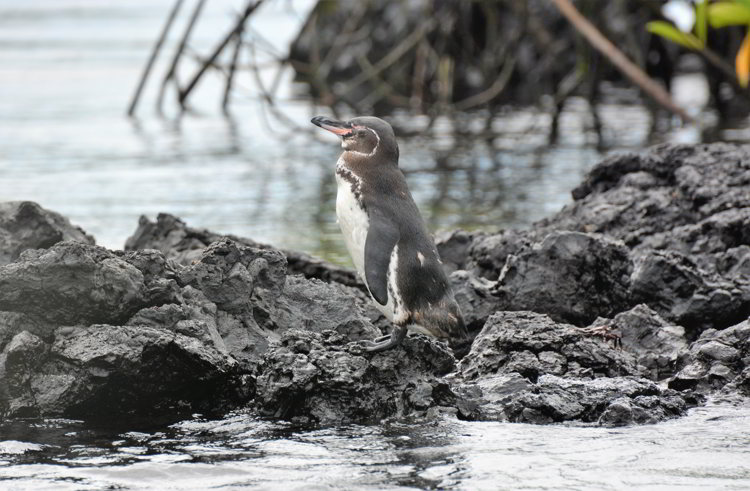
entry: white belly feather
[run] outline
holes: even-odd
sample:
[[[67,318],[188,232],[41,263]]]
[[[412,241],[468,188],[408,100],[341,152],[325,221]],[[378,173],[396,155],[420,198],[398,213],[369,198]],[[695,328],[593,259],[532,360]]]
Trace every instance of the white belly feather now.
[[[358,202],[352,190],[352,184],[342,178],[338,174],[336,175],[338,187],[336,203],[336,212],[340,228],[347,248],[357,271],[364,280],[364,252],[369,222],[367,215]]]
[[[366,285],[365,262],[364,252],[369,226],[369,220],[366,213],[359,204],[352,190],[352,183],[344,179],[337,174],[336,177],[338,186],[336,204],[336,211],[339,225],[346,245],[355,267],[361,278]],[[395,271],[397,267],[397,247],[395,247],[391,254],[387,279],[390,286],[386,306],[374,301],[375,306],[392,322],[402,322],[407,316],[402,303],[398,298],[394,300],[391,293],[398,291],[394,284],[396,275]]]

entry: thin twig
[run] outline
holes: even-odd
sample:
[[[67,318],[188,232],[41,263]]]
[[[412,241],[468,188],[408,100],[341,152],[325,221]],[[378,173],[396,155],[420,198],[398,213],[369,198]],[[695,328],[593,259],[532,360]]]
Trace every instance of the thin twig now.
[[[178,94],[180,89],[176,79],[177,66],[187,45],[188,40],[195,25],[206,0],[198,0],[192,13],[171,63],[162,81],[157,99],[157,112],[162,115],[162,106],[167,84],[174,79],[177,86]]]
[[[454,109],[458,111],[463,111],[473,107],[487,103],[493,99],[503,91],[510,80],[514,70],[516,61],[515,55],[509,54],[500,73],[491,86],[482,92],[466,98],[454,104]]]
[[[229,69],[226,79],[225,89],[222,102],[222,110],[224,114],[228,114],[228,107],[232,85],[239,57],[240,49],[243,45],[243,30],[240,30],[236,35],[236,42]]]
[[[127,115],[132,117],[134,113],[143,89],[148,78],[154,63],[177,15],[184,0],[176,0],[167,20],[158,39],[153,48],[150,56],[132,99],[127,112]]]
[[[179,93],[178,100],[182,109],[184,109],[188,97],[198,82],[209,67],[211,67],[224,49],[243,27],[244,23],[255,10],[262,4],[264,0],[257,0],[253,3],[249,3],[233,28],[223,39],[217,46],[205,62],[198,70],[187,85]]]
[[[354,89],[363,83],[369,80],[394,63],[403,56],[436,26],[435,22],[431,20],[427,20],[421,24],[415,31],[405,38],[400,43],[386,55],[373,65],[371,70],[363,72],[348,82],[343,94],[349,93]]]
[[[580,13],[569,0],[552,0],[560,11],[591,44],[595,48],[602,53],[625,75],[655,101],[681,118],[686,122],[693,122],[693,118],[688,115],[683,109],[675,104],[667,92],[636,65],[633,63],[592,24],[584,17]]]

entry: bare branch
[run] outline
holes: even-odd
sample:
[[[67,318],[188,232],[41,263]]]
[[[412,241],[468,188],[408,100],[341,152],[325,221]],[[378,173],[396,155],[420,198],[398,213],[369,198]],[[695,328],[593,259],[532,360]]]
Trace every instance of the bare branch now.
[[[569,0],[552,0],[560,11],[591,44],[595,48],[602,53],[626,76],[659,104],[680,117],[686,122],[693,122],[693,118],[673,102],[670,96],[663,87],[658,84],[637,66],[633,63],[592,24],[584,17],[578,11]]]
[[[153,48],[150,56],[140,80],[130,104],[127,113],[128,116],[133,116],[134,113],[143,89],[148,78],[154,63],[171,28],[172,24],[178,13],[184,0],[176,0],[174,5],[159,37]]]

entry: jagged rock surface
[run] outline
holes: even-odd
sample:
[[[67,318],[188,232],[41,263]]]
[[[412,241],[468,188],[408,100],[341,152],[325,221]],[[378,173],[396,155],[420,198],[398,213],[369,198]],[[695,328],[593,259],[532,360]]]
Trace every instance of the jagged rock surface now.
[[[622,349],[634,355],[638,364],[643,370],[647,377],[652,380],[661,380],[673,375],[677,369],[683,365],[687,355],[688,344],[685,337],[685,329],[681,326],[669,324],[656,312],[648,306],[641,304],[625,312],[620,313],[612,319],[603,319],[595,322],[594,326],[604,326],[612,328],[621,336]]]
[[[48,249],[26,250],[16,262],[0,267],[0,379],[0,416],[60,416],[92,419],[117,417],[123,419],[175,417],[191,412],[215,413],[251,401],[254,393],[254,372],[263,353],[288,329],[331,330],[346,341],[371,338],[381,334],[355,307],[356,299],[341,286],[286,274],[286,256],[277,250],[247,246],[225,238],[205,247],[189,266],[179,266],[156,250],[114,252],[86,243],[61,242]]]
[[[527,308],[581,325],[593,321],[592,312],[608,318],[641,304],[647,304],[668,322],[685,327],[688,339],[696,339],[704,329],[728,327],[750,316],[750,152],[750,146],[712,144],[708,145],[659,145],[641,154],[614,155],[597,164],[573,193],[575,200],[553,217],[541,221],[524,231],[507,230],[494,234],[445,234],[441,246],[450,253],[450,264],[493,281],[514,271],[533,273],[531,279],[521,275],[506,296],[501,281],[497,287],[505,309]],[[550,254],[542,254],[543,245],[566,231],[594,235],[578,256],[585,273],[593,268],[584,261],[602,259],[601,267],[623,272],[629,266],[631,276],[604,279],[599,292],[592,285],[590,274],[577,275],[573,266],[567,274],[553,277],[557,269],[576,265],[575,257],[568,261]],[[595,238],[622,241],[626,258],[619,254],[609,257]],[[548,287],[539,278],[548,273],[564,290]],[[584,297],[582,308],[576,306],[577,297]],[[599,299],[589,306],[588,298]],[[581,296],[570,292],[587,292]]]
[[[208,230],[189,227],[180,219],[172,215],[160,213],[154,223],[146,217],[141,215],[138,227],[131,237],[126,240],[125,250],[157,249],[180,264],[186,265],[200,257],[202,250],[212,243],[226,236],[236,242],[258,248],[275,250],[271,246],[259,243],[251,239],[215,233]],[[286,257],[288,270],[292,273],[302,274],[308,278],[315,278],[328,282],[334,282],[358,288],[365,288],[355,271],[313,257],[304,253],[293,251],[282,251]]]
[[[58,213],[44,209],[36,203],[27,201],[18,201],[0,203],[0,266],[16,260],[25,249],[41,249],[50,247],[58,242],[70,240],[93,244],[95,239],[86,233],[79,227],[72,225],[69,220]]]
[[[374,423],[389,417],[401,417],[424,413],[430,408],[455,405],[455,397],[446,381],[440,378],[455,368],[455,360],[444,344],[423,336],[408,337],[399,348],[375,354],[365,352],[355,344],[344,344],[341,336],[330,331],[319,333],[295,329],[286,332],[278,343],[267,351],[259,368],[256,403],[264,415],[309,423],[332,424],[356,422]]]
[[[747,388],[747,374],[750,367],[750,321],[746,320],[738,324],[722,330],[711,329],[703,332],[699,339],[692,343],[682,369],[669,381],[669,387],[679,390],[695,390],[704,393],[721,388],[728,384],[732,383],[741,388]]]
[[[587,325],[598,316],[608,316],[623,310],[627,304],[628,279],[631,267],[625,247],[618,243],[588,234],[573,232],[553,232],[533,247],[521,253],[508,255],[494,292],[504,310],[528,310],[547,314],[555,320],[569,322],[579,325]]]
[[[489,318],[482,331],[475,339],[471,351],[460,363],[461,374],[470,381],[489,375],[517,372],[532,381],[545,374],[583,378],[613,377],[639,374],[633,355],[617,349],[605,340],[590,334],[574,326],[557,323],[545,315],[528,312],[497,312]]]

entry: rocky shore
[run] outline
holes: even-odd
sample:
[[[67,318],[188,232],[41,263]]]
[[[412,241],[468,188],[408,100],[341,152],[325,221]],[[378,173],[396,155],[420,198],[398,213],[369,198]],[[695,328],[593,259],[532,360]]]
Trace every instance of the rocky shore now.
[[[542,423],[576,421],[606,425],[651,423],[678,416],[712,396],[733,400],[750,394],[750,145],[657,145],[644,153],[613,156],[596,165],[573,194],[574,202],[555,215],[525,230],[502,230],[494,233],[456,231],[439,236],[438,245],[474,341],[456,354],[443,344],[420,335],[411,336],[397,349],[375,354],[364,351],[358,341],[375,337],[390,328],[363,291],[363,285],[352,271],[297,252],[280,250],[251,240],[192,228],[176,217],[162,214],[153,221],[143,217],[121,252],[96,246],[92,237],[60,215],[30,202],[0,203],[0,418],[61,417],[110,422],[173,420],[198,412],[212,416],[236,408],[249,408],[263,417],[281,418],[304,424],[375,423],[386,418],[428,418],[447,415],[463,419]]]

